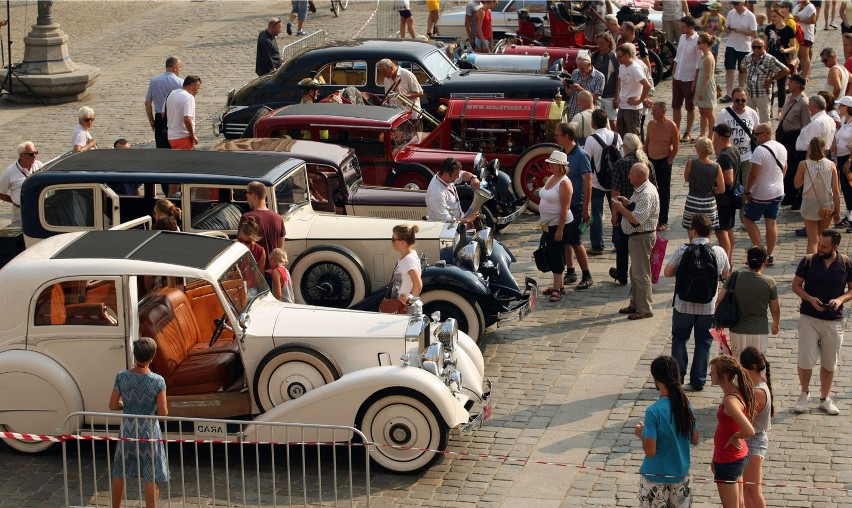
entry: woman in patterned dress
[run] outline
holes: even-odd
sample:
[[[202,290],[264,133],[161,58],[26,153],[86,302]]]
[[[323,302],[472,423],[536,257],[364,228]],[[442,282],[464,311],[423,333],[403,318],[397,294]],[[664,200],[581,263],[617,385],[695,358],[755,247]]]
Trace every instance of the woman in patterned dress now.
[[[125,415],[150,415],[167,416],[166,384],[163,378],[149,369],[157,349],[156,341],[145,336],[134,343],[133,350],[135,365],[132,369],[122,371],[117,374],[109,406],[112,411],[122,410]],[[141,478],[145,480],[145,508],[155,508],[159,495],[159,488],[157,484],[167,482],[169,477],[164,446],[161,441],[120,441],[115,450],[112,474],[112,508],[120,508],[125,489],[125,478]],[[122,418],[121,438],[161,440],[160,428],[156,420],[150,419]]]
[[[720,165],[708,158],[713,152],[712,142],[706,137],[699,137],[696,141],[695,148],[698,157],[687,161],[684,176],[689,188],[684,209],[682,225],[686,229],[690,228],[693,215],[701,213],[709,218],[714,229],[719,229],[718,211],[716,203],[715,194],[725,192],[725,186],[723,174]]]

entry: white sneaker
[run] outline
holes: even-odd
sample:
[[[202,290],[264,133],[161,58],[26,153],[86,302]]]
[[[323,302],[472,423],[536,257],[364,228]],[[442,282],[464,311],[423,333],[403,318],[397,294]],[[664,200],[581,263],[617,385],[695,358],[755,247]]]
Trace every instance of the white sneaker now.
[[[837,415],[840,413],[838,409],[831,398],[827,397],[824,401],[820,402],[819,407],[823,410],[830,415]]]
[[[809,394],[808,392],[801,392],[797,402],[794,406],[794,412],[799,413],[805,413],[807,410]]]

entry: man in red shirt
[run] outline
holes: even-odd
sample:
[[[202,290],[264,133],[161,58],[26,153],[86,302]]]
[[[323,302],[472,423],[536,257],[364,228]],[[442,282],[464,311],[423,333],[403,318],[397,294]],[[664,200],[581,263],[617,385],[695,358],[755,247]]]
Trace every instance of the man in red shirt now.
[[[268,254],[275,248],[284,248],[285,236],[286,232],[283,217],[275,211],[268,209],[266,201],[267,188],[264,184],[255,181],[248,184],[246,190],[246,199],[252,210],[244,214],[241,218],[240,225],[249,217],[254,217],[259,225],[262,237],[259,242]]]

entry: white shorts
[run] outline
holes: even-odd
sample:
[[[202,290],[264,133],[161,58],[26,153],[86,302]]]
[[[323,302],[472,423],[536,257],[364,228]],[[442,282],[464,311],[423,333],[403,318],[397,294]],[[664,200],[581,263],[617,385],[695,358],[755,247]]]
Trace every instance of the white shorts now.
[[[742,334],[731,332],[729,344],[731,348],[733,357],[739,360],[740,355],[745,348],[752,346],[756,348],[762,353],[766,354],[768,343],[768,334]]]
[[[822,369],[833,372],[840,360],[840,352],[842,344],[844,331],[844,319],[830,321],[815,318],[800,313],[798,327],[798,345],[797,366],[802,369],[813,369],[818,361]]]
[[[617,118],[617,109],[613,105],[614,98],[599,98],[600,103],[602,108],[606,111],[608,119],[614,122]]]

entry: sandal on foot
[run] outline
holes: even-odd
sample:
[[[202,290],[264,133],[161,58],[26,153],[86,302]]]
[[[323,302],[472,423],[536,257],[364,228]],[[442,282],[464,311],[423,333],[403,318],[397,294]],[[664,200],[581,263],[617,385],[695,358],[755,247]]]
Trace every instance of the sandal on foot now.
[[[693,140],[690,134],[686,133],[685,132],[681,138],[680,137],[680,142],[684,143],[688,143],[693,141]]]
[[[663,232],[668,231],[669,227],[669,225],[667,224],[659,224],[657,227],[657,231],[661,231]]]
[[[553,290],[551,293],[549,300],[551,302],[558,302],[562,299],[562,295],[563,293],[557,290]]]
[[[542,295],[549,295],[555,290],[551,287],[548,287],[542,291]],[[563,294],[565,294],[565,289],[564,287],[557,291],[559,291]]]

